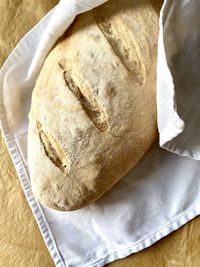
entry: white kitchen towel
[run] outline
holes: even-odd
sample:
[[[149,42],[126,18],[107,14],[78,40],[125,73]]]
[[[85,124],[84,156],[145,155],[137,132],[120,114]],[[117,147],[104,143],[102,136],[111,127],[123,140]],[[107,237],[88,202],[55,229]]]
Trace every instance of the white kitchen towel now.
[[[78,14],[85,12],[102,4],[108,0],[60,0],[53,13],[48,23],[38,44],[38,46],[28,71],[28,79],[32,79],[36,78],[40,70],[47,55],[59,37],[61,37],[73,21]]]
[[[200,160],[200,89],[200,19],[200,1],[192,0],[167,0],[165,5],[161,19],[160,30],[158,65],[158,93],[157,97],[158,113],[158,124],[160,135],[160,145],[173,152],[196,159]]]
[[[29,178],[26,152],[27,146],[27,140],[28,114],[30,107],[31,92],[35,82],[34,78],[28,78],[28,70],[34,57],[36,50],[51,17],[53,10],[45,17],[24,37],[13,51],[5,63],[0,74],[0,115],[3,134],[27,199],[39,226],[46,244],[54,260],[56,266],[81,267],[98,267],[103,266],[107,263],[143,249],[147,247],[192,219],[200,213],[200,162],[191,158],[198,158],[199,145],[198,140],[198,91],[198,64],[197,60],[200,49],[198,45],[199,31],[198,27],[200,6],[198,1],[166,0],[161,12],[158,63],[158,93],[157,97],[158,109],[158,121],[161,145],[177,154],[161,149],[156,142],[146,155],[134,169],[108,193],[95,203],[81,210],[70,212],[60,212],[46,208],[39,204],[32,194]],[[181,157],[185,155],[190,157]]]

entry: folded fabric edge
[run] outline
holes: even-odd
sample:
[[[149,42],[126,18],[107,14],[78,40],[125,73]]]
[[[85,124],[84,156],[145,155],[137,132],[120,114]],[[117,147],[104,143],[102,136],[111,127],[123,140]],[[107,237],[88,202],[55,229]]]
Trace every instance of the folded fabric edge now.
[[[35,36],[34,29],[37,28],[38,35],[41,35],[45,27],[45,22],[51,15],[54,9],[53,8],[21,39],[16,46],[12,51],[9,56],[4,63],[0,71],[0,128],[2,132],[5,142],[13,163],[17,172],[23,191],[37,223],[45,243],[54,262],[57,267],[67,267],[59,252],[55,241],[53,237],[45,217],[40,205],[34,197],[31,191],[31,187],[27,172],[20,154],[16,143],[12,133],[10,133],[8,124],[7,119],[6,112],[3,101],[3,83],[4,77],[9,67],[8,66],[13,63],[18,56],[19,51],[23,51],[24,49],[23,40],[29,36],[29,40],[34,40]],[[41,25],[41,20],[43,22]]]
[[[30,181],[29,181],[27,173],[20,154],[16,144],[14,138],[10,132],[9,134],[9,130],[6,118],[6,116],[2,101],[2,93],[0,96],[0,114],[1,130],[7,147],[13,163],[17,172],[20,182],[26,198],[31,209],[35,219],[38,225],[43,238],[52,258],[54,262],[57,267],[66,267],[66,266],[58,249],[55,241],[50,230],[44,214],[40,205],[33,195],[31,189]]]
[[[177,154],[177,155],[187,157],[196,160],[200,160],[200,153],[194,150],[190,150],[185,147],[181,147],[174,142],[174,137],[175,138],[183,132],[185,128],[185,123],[179,116],[176,110],[176,105],[174,88],[175,86],[173,80],[172,74],[168,65],[167,60],[167,56],[165,51],[164,40],[164,27],[165,21],[167,21],[169,11],[170,7],[171,9],[170,2],[165,1],[161,10],[160,15],[159,27],[160,27],[158,46],[158,53],[157,76],[157,100],[158,120],[159,140],[159,144],[161,148],[165,149],[170,152]],[[163,113],[163,107],[165,104],[166,99],[162,100],[163,95],[171,98],[170,103],[168,102],[169,108],[168,106],[167,114]],[[162,96],[162,90],[170,91],[168,95],[164,93]],[[160,76],[160,69],[164,69],[164,76],[162,72]],[[166,120],[163,125],[163,118],[166,118]]]
[[[130,255],[138,252],[149,247],[160,240],[181,227],[188,222],[193,219],[197,216],[200,215],[200,205],[199,207],[195,207],[185,212],[174,220],[168,224],[154,232],[150,234],[138,242],[128,246],[129,247],[120,248],[120,251],[118,250],[112,253],[107,255],[106,257],[102,259],[88,264],[82,267],[102,267],[109,263],[119,259],[121,259]]]
[[[4,139],[8,148],[8,150],[18,174],[23,191],[31,209],[35,219],[38,225],[46,245],[57,267],[67,267],[66,263],[59,252],[55,241],[47,222],[44,214],[40,205],[33,195],[31,190],[31,186],[20,154],[17,148],[14,137],[9,132],[6,117],[6,115],[3,111],[3,106],[0,100],[0,115],[1,127]],[[84,267],[102,267],[106,264],[125,257],[129,255],[140,251],[152,245],[161,239],[182,226],[186,223],[194,218],[200,214],[200,205],[199,207],[195,207],[185,212],[168,224],[160,228],[154,232],[146,236],[141,240],[126,247],[122,248],[107,255],[103,258],[91,263],[85,265]]]
[[[174,139],[179,135],[184,132],[185,128],[185,123],[180,117],[177,112],[175,94],[175,86],[173,81],[173,77],[167,62],[167,56],[165,51],[164,40],[164,27],[165,23],[168,19],[171,7],[171,2],[166,0],[165,0],[162,9],[161,9],[159,25],[160,29],[159,37],[158,52],[157,77],[157,102],[158,118],[159,139],[159,143],[160,147],[168,151],[178,155],[190,158],[196,160],[200,160],[200,152],[193,149],[188,149],[185,147],[179,145]],[[168,110],[168,114],[164,114],[165,116],[162,116],[162,107],[164,103],[159,106],[159,92],[163,89],[170,90],[174,93],[171,92],[171,109]],[[163,128],[162,119],[164,117],[168,118]],[[158,75],[163,71],[165,75]],[[169,81],[167,85],[165,81]],[[159,68],[163,69],[161,72]],[[165,98],[163,102],[167,100]],[[162,127],[159,127],[161,124]],[[159,78],[162,77],[162,79]]]
[[[181,147],[178,145],[174,145],[174,144],[170,142],[166,142],[162,147],[164,149],[168,151],[176,154],[180,156],[182,156],[195,160],[200,160],[200,153],[198,151],[192,150],[191,151],[182,147]]]
[[[167,1],[165,0],[160,12],[159,27],[158,49],[157,72],[157,117],[159,136],[159,141],[160,147],[164,148],[168,150],[168,147],[166,144],[171,141],[180,134],[184,131],[185,125],[184,121],[180,118],[176,110],[176,107],[174,85],[172,74],[168,66],[164,43],[164,25],[166,18],[165,19],[166,13],[167,5]],[[176,151],[169,149],[170,152],[176,153]],[[167,101],[167,108],[166,110],[162,107],[166,106]],[[163,125],[163,116],[165,120]],[[162,92],[163,90],[169,93]],[[178,152],[177,154],[181,155]]]
[[[62,258],[59,252],[56,244],[41,207],[34,197],[31,191],[31,186],[20,154],[16,144],[13,136],[9,131],[6,115],[5,109],[3,104],[2,91],[1,87],[0,100],[0,117],[2,133],[10,154],[13,162],[18,174],[20,181],[22,187],[30,207],[31,207],[32,211],[43,237],[47,247],[57,267],[63,267],[67,265]],[[114,252],[109,254],[105,258],[88,264],[84,267],[100,267],[110,262],[118,259],[123,258],[133,253],[141,250],[148,247],[173,231],[177,229],[190,220],[199,215],[200,211],[199,207],[196,207],[191,210],[183,214],[180,219],[175,219],[171,224],[164,227],[158,230],[149,236],[145,237],[143,240],[138,243],[125,248]],[[4,73],[4,67],[8,64],[10,59],[8,58],[2,69],[2,73]],[[25,36],[20,42],[17,46],[23,45],[22,42]],[[16,52],[14,48],[11,54],[12,56]],[[31,33],[32,29],[29,33]]]

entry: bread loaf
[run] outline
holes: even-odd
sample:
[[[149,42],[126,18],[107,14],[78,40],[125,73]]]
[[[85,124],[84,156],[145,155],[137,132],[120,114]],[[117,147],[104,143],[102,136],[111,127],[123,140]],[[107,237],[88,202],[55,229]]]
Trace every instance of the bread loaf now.
[[[89,12],[79,15],[63,37],[48,55],[33,91],[31,109],[29,116],[28,153],[31,182],[34,194],[44,205],[59,210],[73,210],[81,208],[98,199],[126,174],[130,169],[134,167],[157,137],[156,118],[156,64],[158,25],[158,12],[150,0],[110,0],[105,4]]]

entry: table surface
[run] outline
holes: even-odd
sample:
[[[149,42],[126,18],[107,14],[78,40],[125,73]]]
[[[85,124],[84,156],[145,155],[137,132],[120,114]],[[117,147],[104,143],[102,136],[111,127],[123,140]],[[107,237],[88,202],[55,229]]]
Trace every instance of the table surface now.
[[[33,267],[50,267],[54,265],[49,253],[44,243],[34,218],[28,205],[9,155],[1,133],[0,134],[0,228],[0,267],[26,266]],[[199,253],[200,243],[200,218],[198,217],[177,231],[164,238],[149,248],[141,252],[132,255],[126,258],[107,265],[113,267],[153,267],[186,267],[200,267],[200,261]],[[2,65],[6,58],[22,36],[54,6],[57,4],[58,0],[47,0],[43,1],[37,0],[0,0],[0,16],[1,20],[0,27],[0,65]],[[162,0],[150,0],[160,7]]]

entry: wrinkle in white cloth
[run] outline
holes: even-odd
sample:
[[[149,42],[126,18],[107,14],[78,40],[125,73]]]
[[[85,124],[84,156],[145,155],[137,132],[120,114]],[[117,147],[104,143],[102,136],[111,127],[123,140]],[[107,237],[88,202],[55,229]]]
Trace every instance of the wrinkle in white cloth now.
[[[51,17],[39,43],[28,72],[28,79],[34,79],[38,74],[41,69],[45,59],[51,49],[59,37],[62,36],[78,14],[85,12],[102,4],[108,0],[105,0],[67,0],[60,0],[59,4],[56,7]]]
[[[163,43],[160,42],[158,61],[158,102],[158,125],[160,133],[160,145],[172,152],[198,160],[200,159],[200,99],[200,44],[200,21],[199,17],[200,11],[200,6],[199,1],[181,0],[174,1],[170,0],[166,2],[162,22],[164,23],[162,39],[163,37]]]
[[[199,18],[200,10],[199,1],[190,0],[166,0],[160,15],[160,31],[158,47],[157,90],[158,123],[160,138],[160,145],[169,151],[163,150],[156,142],[136,167],[109,192],[98,201],[81,210],[70,212],[61,212],[46,208],[39,204],[32,194],[29,180],[26,149],[27,145],[28,114],[33,86],[37,77],[37,73],[41,67],[47,52],[58,37],[72,21],[78,9],[82,12],[92,7],[91,4],[99,4],[104,1],[84,1],[84,6],[80,5],[82,1],[76,1],[76,5],[69,5],[73,0],[63,0],[62,3],[66,5],[65,12],[69,12],[62,30],[54,35],[54,30],[60,25],[53,22],[53,18],[58,10],[53,10],[26,35],[13,51],[2,68],[0,75],[0,114],[2,130],[12,159],[14,163],[26,197],[36,219],[47,246],[57,267],[100,267],[110,262],[146,248],[168,234],[177,229],[200,213],[200,166],[199,157],[199,126],[200,107],[199,102],[199,73],[200,64],[198,59],[200,54],[199,37],[200,22]],[[46,51],[43,45],[51,38]],[[72,11],[67,10],[68,5]]]

